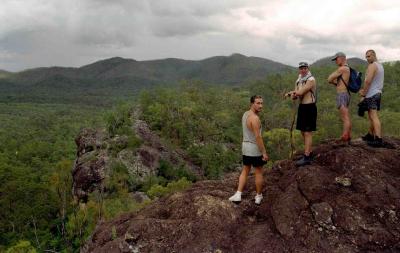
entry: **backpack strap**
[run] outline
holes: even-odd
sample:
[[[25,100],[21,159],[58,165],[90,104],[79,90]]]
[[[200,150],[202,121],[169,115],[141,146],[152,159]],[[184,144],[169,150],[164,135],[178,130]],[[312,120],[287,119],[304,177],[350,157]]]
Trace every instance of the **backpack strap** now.
[[[312,98],[314,101],[315,103],[316,101],[316,96],[312,90],[311,88],[310,90]]]
[[[340,76],[338,77],[342,80],[346,87],[348,94],[351,96],[348,86],[348,85],[344,80],[341,74]],[[350,75],[349,78],[350,80]]]
[[[344,80],[341,74],[339,77],[343,82],[345,85],[347,89],[348,87],[348,85]],[[337,85],[337,84],[336,83],[336,85]]]
[[[348,94],[351,96],[348,86],[348,83],[345,82],[341,74],[338,78],[340,78],[342,80],[346,87]],[[351,70],[350,65],[349,67],[346,63],[345,67],[346,65],[349,69],[349,80],[350,82],[351,74]],[[336,85],[337,87],[337,84]]]
[[[311,92],[311,95],[314,102],[316,102],[316,97],[312,89],[310,89],[309,92]],[[310,76],[302,83],[306,84],[309,78],[314,77],[312,75]],[[300,81],[297,81],[296,86],[298,86]]]

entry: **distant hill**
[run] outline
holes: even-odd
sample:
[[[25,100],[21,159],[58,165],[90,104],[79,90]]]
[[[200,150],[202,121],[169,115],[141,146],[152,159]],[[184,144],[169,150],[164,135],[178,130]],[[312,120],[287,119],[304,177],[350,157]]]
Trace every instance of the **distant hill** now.
[[[332,56],[328,57],[325,57],[318,60],[311,64],[311,67],[318,67],[331,66],[335,66],[335,62],[331,61]],[[347,60],[349,65],[352,66],[362,65],[365,66],[367,65],[367,61],[364,60],[359,58],[354,57],[352,58],[348,58]]]
[[[13,73],[3,70],[0,69],[0,78],[5,78],[12,74]]]
[[[217,56],[198,61],[185,60],[172,58],[148,61],[139,61],[117,57],[99,61],[79,68],[66,68],[60,67],[40,68],[32,69],[20,72],[14,75],[15,80],[20,83],[33,84],[55,76],[60,75],[70,79],[89,79],[99,81],[118,79],[129,82],[133,79],[143,80],[147,80],[147,83],[164,83],[175,82],[184,79],[198,79],[206,82],[220,84],[239,84],[247,80],[262,79],[267,75],[274,72],[281,72],[293,70],[293,67],[266,59],[255,57],[249,57],[238,54],[234,54],[230,56]]]
[[[0,101],[39,101],[44,102],[53,100],[70,102],[85,94],[85,99],[93,99],[97,100],[101,97],[110,96],[115,97],[135,94],[139,90],[157,85],[173,85],[184,79],[189,80],[200,80],[210,84],[233,85],[240,85],[247,81],[264,79],[268,74],[285,72],[294,70],[296,68],[263,58],[245,56],[240,54],[234,54],[230,56],[217,56],[197,61],[172,58],[147,61],[139,61],[117,57],[99,61],[77,68],[58,67],[36,68],[14,73],[7,73],[0,81]]]

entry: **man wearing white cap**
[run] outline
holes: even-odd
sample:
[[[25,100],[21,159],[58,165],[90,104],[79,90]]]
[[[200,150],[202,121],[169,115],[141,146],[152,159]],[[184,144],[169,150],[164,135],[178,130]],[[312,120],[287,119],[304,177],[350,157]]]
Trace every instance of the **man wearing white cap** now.
[[[341,119],[343,123],[343,128],[341,138],[340,140],[346,142],[350,141],[351,137],[351,123],[349,111],[350,98],[350,94],[347,88],[349,81],[350,73],[350,69],[347,63],[346,56],[343,52],[337,52],[331,60],[335,62],[338,66],[338,69],[331,74],[330,74],[328,78],[328,82],[336,86],[337,95],[336,96],[336,104],[339,111]]]
[[[312,132],[316,130],[317,111],[316,102],[316,82],[314,78],[309,70],[309,66],[307,62],[299,62],[299,75],[295,85],[295,90],[288,93],[284,96],[289,96],[293,99],[299,99],[300,102],[298,110],[297,117],[296,129],[301,131],[303,137],[304,143],[304,154],[301,159],[296,162],[296,166],[301,166],[309,164],[312,162]]]

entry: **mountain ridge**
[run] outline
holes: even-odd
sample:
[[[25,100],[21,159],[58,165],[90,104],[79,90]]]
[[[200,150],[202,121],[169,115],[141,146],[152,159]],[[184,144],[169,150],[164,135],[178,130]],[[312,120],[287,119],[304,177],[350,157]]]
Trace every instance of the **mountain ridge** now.
[[[126,76],[143,76],[143,74],[154,75],[157,77],[168,77],[168,74],[173,74],[171,70],[176,71],[175,75],[168,79],[174,80],[177,78],[191,78],[196,71],[204,72],[208,66],[202,66],[210,64],[223,70],[228,64],[239,64],[238,69],[250,66],[261,68],[265,71],[263,75],[276,71],[289,71],[294,69],[294,67],[270,60],[258,57],[249,57],[239,54],[233,54],[230,56],[215,56],[199,60],[187,60],[176,58],[170,58],[155,60],[138,61],[133,59],[118,57],[114,57],[97,61],[80,67],[62,67],[58,66],[33,68],[24,70],[19,72],[4,72],[12,75],[15,82],[23,82],[34,83],[55,74],[62,74],[69,78],[101,78],[105,79],[115,77],[112,75],[110,76],[104,73],[113,72],[120,75],[123,70]],[[213,78],[214,81],[225,83],[221,78]],[[240,66],[244,63],[248,65]],[[213,71],[218,73],[218,69]],[[205,81],[209,81],[206,76]]]
[[[146,61],[139,61],[117,57],[101,60],[78,68],[68,67],[43,67],[25,70],[20,72],[4,74],[0,81],[0,102],[31,102],[35,101],[46,102],[54,101],[68,103],[75,101],[79,103],[109,103],[110,99],[135,96],[139,91],[157,86],[167,86],[176,85],[183,80],[194,80],[214,85],[238,86],[250,81],[265,79],[267,75],[274,73],[282,73],[296,70],[293,67],[262,58],[250,57],[238,54],[234,54],[230,56],[216,56],[197,61],[193,61],[174,58]]]
[[[33,83],[55,74],[61,74],[71,78],[86,78],[91,77],[110,78],[103,73],[115,70],[119,67],[129,71],[124,75],[133,76],[137,75],[133,69],[136,68],[143,71],[147,67],[163,67],[163,65],[172,64],[179,74],[180,68],[185,68],[180,77],[185,78],[190,78],[193,71],[188,73],[185,65],[192,64],[196,65],[207,64],[217,64],[218,67],[225,66],[231,62],[238,64],[242,60],[249,69],[255,68],[256,73],[260,70],[264,70],[264,75],[268,74],[274,71],[278,72],[295,70],[295,67],[265,58],[254,56],[247,56],[239,53],[235,53],[229,56],[213,56],[199,60],[189,60],[173,57],[161,59],[138,61],[134,59],[120,57],[118,56],[100,60],[78,67],[72,67],[56,66],[31,68],[16,72],[12,72],[4,70],[0,70],[0,74],[3,78],[11,76],[13,81],[22,82],[26,81]],[[335,64],[330,60],[330,57],[324,57],[312,63],[311,66],[317,67]],[[368,62],[359,58],[354,57],[348,59],[350,65],[363,65]],[[199,70],[204,72],[204,66]],[[218,78],[212,81],[220,81]],[[262,67],[265,64],[268,68]],[[94,71],[96,73],[90,73]]]
[[[198,81],[213,85],[239,86],[252,81],[264,80],[268,75],[295,72],[297,68],[264,58],[235,53],[229,56],[215,56],[199,60],[187,60],[176,58],[169,58],[157,60],[140,61],[119,57],[114,57],[97,61],[77,68],[73,67],[42,67],[30,69],[14,73],[5,71],[0,73],[0,102],[31,102],[35,101],[46,102],[54,101],[68,103],[75,101],[82,104],[82,98],[89,100],[88,103],[109,103],[110,98],[132,97],[142,90],[158,86],[175,86],[183,80]],[[329,61],[316,61],[316,65],[333,64]],[[360,58],[355,62],[363,62]]]

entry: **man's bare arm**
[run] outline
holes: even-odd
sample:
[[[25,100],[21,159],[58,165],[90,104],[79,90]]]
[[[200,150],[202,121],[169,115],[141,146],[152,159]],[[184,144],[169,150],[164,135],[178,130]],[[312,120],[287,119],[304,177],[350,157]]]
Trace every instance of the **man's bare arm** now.
[[[310,90],[312,89],[315,83],[315,81],[313,80],[307,80],[306,84],[299,89],[300,90],[295,91],[296,96],[301,96],[305,94]]]
[[[331,74],[329,75],[328,80],[329,83],[334,84],[336,85],[337,83],[337,78],[343,74],[343,67],[341,67],[339,68]]]
[[[366,76],[365,78],[364,85],[363,89],[360,90],[360,94],[361,96],[365,96],[367,93],[369,89],[373,79],[374,78],[376,74],[377,68],[375,64],[369,64],[366,72]]]

